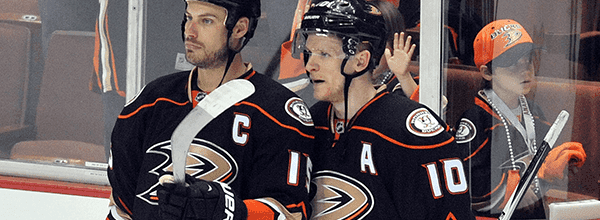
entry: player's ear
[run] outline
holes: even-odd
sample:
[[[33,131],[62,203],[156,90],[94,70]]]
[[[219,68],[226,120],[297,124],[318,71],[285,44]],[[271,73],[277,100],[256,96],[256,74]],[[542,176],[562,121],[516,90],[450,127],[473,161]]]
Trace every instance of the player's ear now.
[[[249,19],[246,17],[241,17],[237,22],[232,31],[232,37],[237,39],[241,38],[248,32],[249,24]]]
[[[371,54],[369,50],[362,50],[355,55],[356,62],[354,66],[355,68],[355,72],[359,72],[362,71],[368,67]]]
[[[481,74],[482,74],[482,76],[485,80],[490,81],[492,80],[492,75],[491,70],[485,65],[481,65],[479,69]]]

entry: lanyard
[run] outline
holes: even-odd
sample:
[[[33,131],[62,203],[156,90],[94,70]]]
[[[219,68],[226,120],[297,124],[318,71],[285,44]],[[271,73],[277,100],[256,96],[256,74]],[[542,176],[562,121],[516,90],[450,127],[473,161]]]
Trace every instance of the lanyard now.
[[[534,127],[532,114],[529,108],[525,97],[522,95],[519,96],[519,102],[521,109],[525,126],[523,126],[515,115],[510,109],[497,95],[492,89],[487,89],[483,91],[487,97],[496,105],[498,109],[510,122],[521,134],[531,154],[535,154],[535,131]]]

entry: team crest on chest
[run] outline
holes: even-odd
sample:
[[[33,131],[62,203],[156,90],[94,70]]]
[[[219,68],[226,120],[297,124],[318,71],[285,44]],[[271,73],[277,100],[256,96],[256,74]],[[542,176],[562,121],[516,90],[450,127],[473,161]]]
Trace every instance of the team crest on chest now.
[[[313,120],[308,107],[302,99],[295,97],[289,99],[286,103],[285,108],[286,112],[293,118],[302,123],[303,125],[308,126],[314,126]]]
[[[442,132],[444,129],[440,123],[436,119],[427,109],[423,108],[419,108],[410,113],[406,121],[406,125],[408,130],[412,133],[418,136],[425,137],[429,137],[434,136]]]
[[[318,187],[314,198],[311,203],[313,208],[313,213],[310,219],[361,219],[370,213],[374,206],[374,200],[373,196],[367,187],[360,182],[346,175],[333,171],[326,170],[315,173],[314,181]]]
[[[237,176],[238,170],[237,164],[233,157],[226,151],[212,142],[200,139],[194,139],[190,145],[188,154],[186,158],[186,174],[195,178],[212,181],[217,181],[229,184],[234,181]],[[151,154],[155,154],[164,156],[164,160],[159,163],[147,173],[157,176],[156,181],[164,173],[173,171],[171,157],[171,146],[169,141],[165,141],[157,144],[149,148],[146,153]],[[151,205],[158,205],[157,194],[158,181],[152,186],[147,189],[136,196]]]
[[[463,118],[462,118],[459,124],[456,135],[455,134],[456,142],[459,143],[464,143],[469,142],[475,138],[477,132],[476,128],[473,122],[472,123],[469,119]]]

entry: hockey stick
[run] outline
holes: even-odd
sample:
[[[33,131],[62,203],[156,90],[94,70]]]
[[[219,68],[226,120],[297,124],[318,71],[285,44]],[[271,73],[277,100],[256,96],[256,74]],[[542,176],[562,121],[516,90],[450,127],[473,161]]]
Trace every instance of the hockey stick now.
[[[502,211],[501,215],[499,216],[498,220],[506,220],[510,219],[517,206],[534,178],[539,170],[549,152],[553,147],[564,126],[568,120],[569,114],[566,110],[562,110],[557,117],[544,138],[540,148],[537,151],[523,175],[517,186],[511,195],[509,200]]]
[[[173,170],[175,183],[185,184],[185,172],[186,160],[190,144],[195,136],[211,121],[230,107],[248,97],[254,93],[255,89],[252,83],[247,80],[239,79],[234,79],[220,86],[203,98],[179,124],[174,131],[171,138]]]

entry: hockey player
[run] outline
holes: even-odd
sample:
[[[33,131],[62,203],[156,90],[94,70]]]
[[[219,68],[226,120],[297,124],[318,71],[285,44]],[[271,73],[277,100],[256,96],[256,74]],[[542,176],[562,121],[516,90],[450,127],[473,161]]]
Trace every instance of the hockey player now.
[[[174,73],[150,82],[133,100],[127,103],[117,120],[112,136],[112,144],[108,175],[112,189],[109,219],[307,219],[310,209],[307,208],[311,165],[310,158],[314,144],[314,129],[312,119],[304,102],[293,93],[269,78],[253,70],[251,64],[243,62],[239,51],[252,36],[260,13],[260,0],[187,0],[185,16],[182,26],[187,60],[196,66],[192,71]],[[171,148],[171,135],[180,122],[200,100],[220,85],[234,79],[246,79],[254,85],[255,93],[226,110],[207,124],[195,137],[189,148],[186,165],[186,184],[159,183],[159,178],[169,179],[169,175],[172,171]]]
[[[375,90],[369,76],[385,50],[386,32],[384,21],[378,8],[361,0],[323,0],[313,2],[305,14],[300,28],[295,33],[293,48],[295,56],[303,55],[307,72],[314,86],[314,97],[320,100],[311,109],[317,130],[313,179],[316,189],[311,188],[313,219],[474,219],[470,210],[469,197],[465,174],[461,160],[462,155],[443,121],[426,107],[399,94]],[[387,62],[394,62],[398,57],[407,57],[409,49],[395,40],[393,55]],[[397,59],[406,66],[408,61],[404,59]]]
[[[531,90],[535,82],[534,45],[530,36],[518,22],[509,19],[493,21],[484,27],[475,38],[474,45],[475,63],[481,72],[485,83],[484,87],[475,98],[475,106],[464,113],[457,125],[456,142],[472,152],[465,160],[467,168],[470,168],[472,202],[474,212],[479,216],[498,217],[518,183],[522,175],[547,132],[551,123],[547,122],[540,108],[525,97]],[[550,183],[555,184],[563,178],[563,172],[571,159],[577,167],[583,165],[586,155],[580,143],[568,142],[552,149],[538,173],[538,179],[534,180],[514,213],[513,218],[526,218],[545,219],[545,214],[541,198]]]

